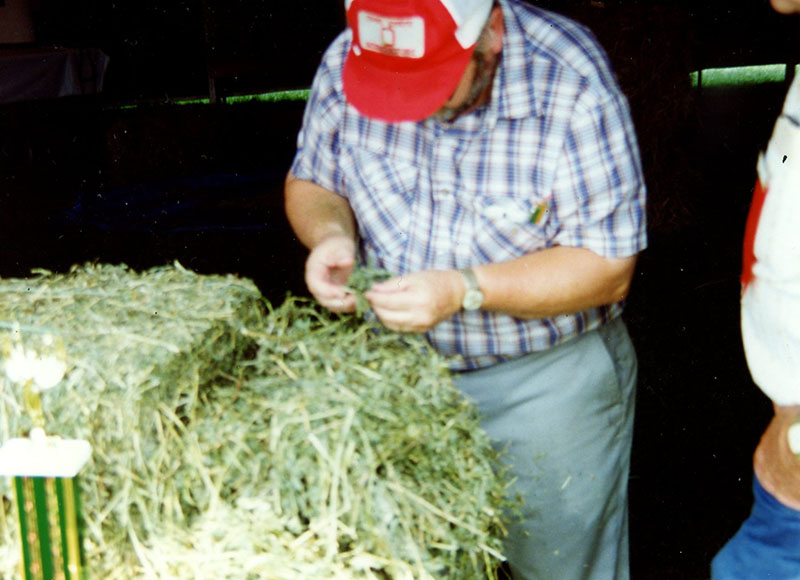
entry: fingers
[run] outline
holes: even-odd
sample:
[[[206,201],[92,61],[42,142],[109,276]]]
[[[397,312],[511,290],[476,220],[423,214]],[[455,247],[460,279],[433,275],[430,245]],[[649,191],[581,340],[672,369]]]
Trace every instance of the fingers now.
[[[356,309],[354,296],[346,295],[343,297],[328,297],[314,296],[322,306],[331,312],[338,313],[353,313]]]
[[[354,242],[350,239],[342,236],[327,239],[314,248],[306,261],[305,278],[309,290],[316,300],[324,307],[333,312],[342,313],[355,311],[355,298],[344,290],[344,286],[355,266],[355,251]]]
[[[316,278],[312,275],[307,275],[307,283],[309,290],[316,300],[324,307],[333,312],[342,313],[355,311],[355,297],[345,291],[342,285],[333,283],[320,278]]]
[[[405,277],[397,277],[374,285],[364,294],[376,314],[394,318],[409,314],[417,308],[417,302],[421,300],[419,289],[411,285]]]
[[[442,308],[442,301],[440,297],[442,286],[436,283],[438,273],[427,271],[406,276],[396,277],[375,285],[365,295],[376,315],[386,327],[399,332],[425,332],[453,313]]]
[[[453,277],[460,283],[460,275],[456,272],[434,271],[425,271],[392,278],[375,284],[364,294],[375,314],[387,328],[400,332],[425,332],[460,309],[460,301],[453,299],[455,295]],[[347,313],[356,311],[356,298],[345,290],[345,285],[355,266],[355,251],[354,242],[348,238],[336,237],[325,241],[313,249],[306,263],[306,280],[309,290],[321,305],[333,312]]]
[[[414,295],[405,277],[396,277],[373,285],[371,289],[365,293],[365,297],[369,302],[372,309],[383,325],[392,330],[399,332],[421,332],[425,330],[417,324],[414,319],[416,314],[413,304]]]
[[[349,313],[355,311],[355,297],[345,292],[341,285],[334,284],[315,280],[307,277],[307,285],[311,293],[320,305],[332,312],[341,313]]]
[[[368,292],[377,295],[388,295],[406,292],[410,289],[410,279],[406,276],[397,276],[381,282],[375,283]]]

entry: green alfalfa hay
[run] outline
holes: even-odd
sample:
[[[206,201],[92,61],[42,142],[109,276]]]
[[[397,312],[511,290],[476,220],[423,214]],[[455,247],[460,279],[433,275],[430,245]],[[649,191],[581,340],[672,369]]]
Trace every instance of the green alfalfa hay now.
[[[182,436],[173,425],[192,423],[200,405],[202,389],[235,373],[240,360],[254,343],[242,335],[241,329],[263,319],[264,306],[258,289],[249,281],[219,276],[201,277],[178,266],[159,268],[140,274],[122,266],[88,265],[73,268],[67,275],[42,272],[29,279],[0,280],[0,347],[4,357],[18,344],[41,355],[62,358],[67,364],[67,373],[59,386],[43,394],[47,430],[57,436],[89,439],[94,448],[92,461],[82,477],[88,551],[104,561],[125,567],[132,553],[126,549],[132,538],[145,537],[165,521],[182,524],[206,505],[213,491],[202,487],[182,488],[171,484],[170,477],[179,473],[182,459],[170,450],[180,449]],[[0,385],[0,441],[26,433],[31,425],[17,386],[4,379]]]
[[[74,319],[60,335],[71,366],[64,381],[45,402],[52,432],[91,439],[96,452],[83,480],[89,566],[97,578],[476,578],[493,576],[501,548],[505,485],[497,475],[498,459],[477,423],[475,411],[455,392],[445,364],[418,339],[376,330],[352,317],[330,317],[302,300],[290,299],[278,309],[265,308],[251,284],[234,278],[199,277],[180,268],[155,270],[139,276],[124,270],[95,267],[73,271],[81,289],[102,287],[105,294],[122,292],[130,309],[131,289],[151,281],[156,290],[143,292],[150,297],[172,295],[176,304],[158,304],[162,317],[172,319],[191,309],[206,320],[200,346],[190,339],[172,355],[183,363],[165,362],[164,367],[184,369],[166,386],[163,380],[86,389],[77,379],[92,376],[81,366],[111,374],[108,361],[125,359],[120,353],[101,352],[90,362],[94,347],[73,345],[95,335],[74,332]],[[131,316],[121,318],[119,333],[106,323],[104,333],[116,335],[120,351],[127,350],[122,336],[134,336],[135,345],[171,343],[151,317]],[[70,294],[57,277],[46,276],[37,296]],[[86,422],[85,408],[117,412],[117,421]],[[13,323],[28,335],[56,330],[53,317],[44,325]],[[98,315],[96,301],[78,328]],[[210,321],[222,321],[225,328],[209,332]],[[141,313],[157,306],[143,300]],[[180,329],[168,328],[168,335],[181,335]],[[70,352],[82,351],[82,362]],[[203,302],[217,302],[203,310]]]
[[[433,355],[421,340],[374,329],[351,317],[331,318],[303,301],[291,299],[267,317],[264,327],[248,332],[260,345],[241,385],[233,387],[235,394],[214,392],[203,407],[208,411],[194,429],[207,466],[199,469],[220,491],[219,501],[185,530],[166,530],[159,539],[140,550],[141,560],[156,577],[196,578],[213,569],[219,577],[292,579],[311,578],[491,578],[500,559],[505,487],[495,473],[497,457],[477,423],[475,411],[454,391],[444,361]]]

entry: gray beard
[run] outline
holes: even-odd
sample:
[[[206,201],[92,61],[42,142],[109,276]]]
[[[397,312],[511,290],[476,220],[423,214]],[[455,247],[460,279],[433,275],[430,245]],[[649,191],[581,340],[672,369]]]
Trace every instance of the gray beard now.
[[[475,60],[477,64],[476,73],[466,98],[463,103],[456,107],[450,107],[444,106],[431,116],[432,118],[441,122],[452,122],[462,114],[473,107],[481,97],[484,92],[492,83],[494,76],[496,60],[487,61],[485,54],[475,51]]]

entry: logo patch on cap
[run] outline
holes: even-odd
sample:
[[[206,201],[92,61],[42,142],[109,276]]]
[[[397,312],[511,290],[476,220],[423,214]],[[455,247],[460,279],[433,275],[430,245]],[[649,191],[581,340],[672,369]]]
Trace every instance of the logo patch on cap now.
[[[422,58],[425,53],[425,24],[422,17],[410,17],[398,18],[386,17],[372,13],[361,11],[358,14],[358,32],[360,44],[363,49],[390,56],[408,58]]]

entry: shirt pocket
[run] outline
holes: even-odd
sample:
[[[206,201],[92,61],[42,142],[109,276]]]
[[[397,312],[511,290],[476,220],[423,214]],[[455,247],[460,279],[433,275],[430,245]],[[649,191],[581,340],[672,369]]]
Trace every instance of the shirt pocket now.
[[[344,178],[345,194],[356,217],[362,239],[381,255],[390,256],[402,253],[407,243],[419,172],[413,165],[357,146],[345,146],[342,150],[342,159],[341,168]]]
[[[526,198],[511,196],[483,196],[475,201],[475,217],[473,243],[473,255],[478,262],[498,262],[512,259],[551,246],[553,223],[549,200]]]

